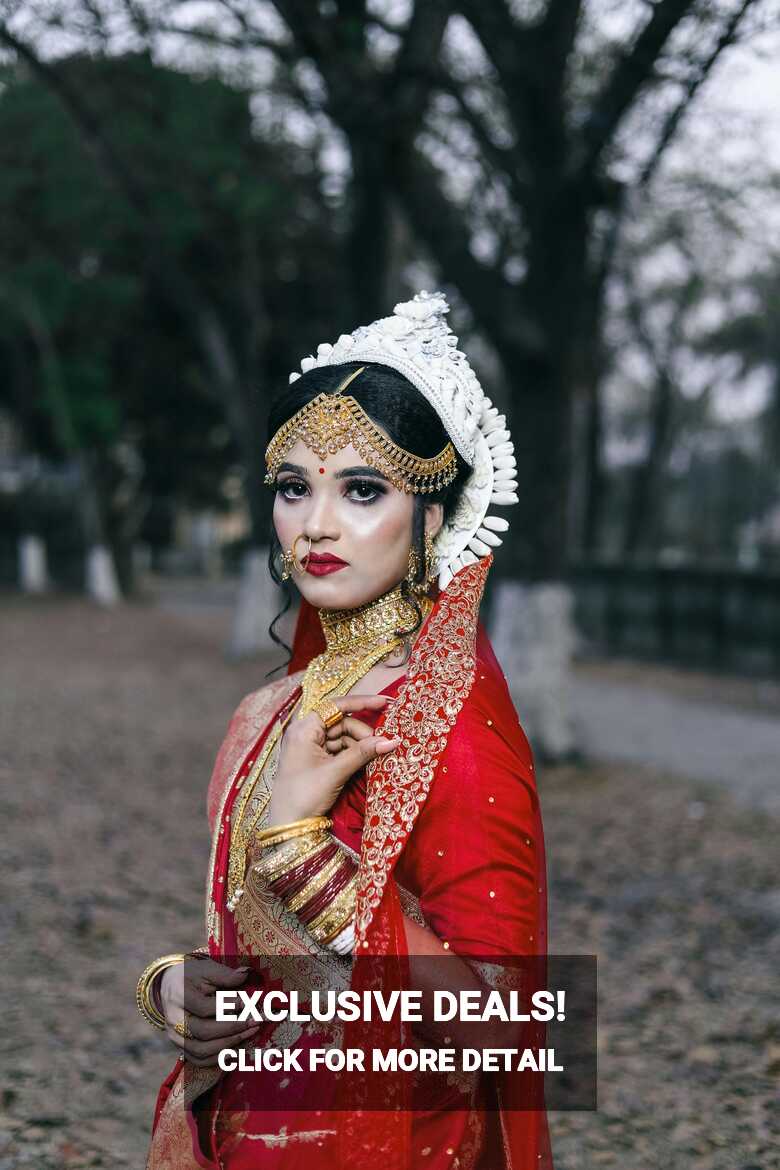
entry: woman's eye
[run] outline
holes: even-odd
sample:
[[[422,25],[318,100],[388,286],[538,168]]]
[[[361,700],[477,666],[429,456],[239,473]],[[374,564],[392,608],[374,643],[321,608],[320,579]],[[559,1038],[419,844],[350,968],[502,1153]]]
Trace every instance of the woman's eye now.
[[[286,480],[276,484],[276,490],[286,499],[298,499],[305,495],[307,489],[305,482],[298,480]]]
[[[348,482],[346,493],[347,497],[353,500],[363,503],[371,502],[384,494],[383,489],[373,482],[368,480],[356,480]]]

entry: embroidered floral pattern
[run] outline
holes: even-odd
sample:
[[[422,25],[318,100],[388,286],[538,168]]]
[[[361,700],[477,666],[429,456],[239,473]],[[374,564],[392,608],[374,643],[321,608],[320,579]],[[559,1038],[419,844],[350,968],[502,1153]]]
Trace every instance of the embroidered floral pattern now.
[[[385,735],[402,737],[399,750],[374,760],[367,766],[367,789],[355,923],[356,946],[362,946],[389,877],[425,801],[450,732],[471,689],[475,675],[476,635],[479,605],[492,557],[487,557],[457,573],[415,645],[409,663],[407,680],[399,690],[397,700],[384,719],[382,731]]]
[[[207,938],[220,948],[222,940],[220,915],[214,895],[214,885],[217,879],[215,868],[218,844],[226,805],[250,749],[275,711],[282,707],[299,683],[300,673],[279,680],[247,696],[239,706],[232,721],[224,744],[217,758],[209,788],[209,813],[212,824],[212,844],[207,874],[206,899],[206,920]]]

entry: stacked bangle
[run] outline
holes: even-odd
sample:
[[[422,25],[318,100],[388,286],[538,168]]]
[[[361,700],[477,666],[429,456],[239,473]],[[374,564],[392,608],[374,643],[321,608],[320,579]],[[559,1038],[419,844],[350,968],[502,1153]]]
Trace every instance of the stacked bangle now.
[[[159,976],[163,974],[165,970],[179,962],[183,963],[190,958],[209,958],[208,947],[199,947],[192,951],[184,954],[174,954],[166,955],[156,959],[145,968],[138,980],[136,992],[136,1003],[139,1011],[149,1023],[160,1029],[165,1029],[166,1021],[157,1003],[156,988],[156,982]]]
[[[155,1028],[164,1029],[167,1024],[155,1001],[154,992],[154,982],[165,970],[179,962],[184,962],[187,956],[183,954],[170,954],[156,959],[145,968],[138,980],[136,992],[136,1003],[139,1011]]]
[[[330,818],[323,816],[307,818],[281,825],[269,827],[261,831],[257,836],[257,843],[265,847],[320,830],[328,830],[333,826]]]
[[[354,916],[357,867],[328,830],[333,826],[329,818],[315,817],[267,829],[257,836],[261,849],[260,858],[253,863],[252,870],[298,919],[318,943],[328,946],[337,940],[339,953],[347,953],[344,947],[349,945],[348,930]]]

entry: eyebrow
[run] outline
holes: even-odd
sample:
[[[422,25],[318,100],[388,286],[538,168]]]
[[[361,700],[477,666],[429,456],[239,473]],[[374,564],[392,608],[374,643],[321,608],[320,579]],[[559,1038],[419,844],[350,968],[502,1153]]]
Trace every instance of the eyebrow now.
[[[385,476],[378,470],[369,466],[357,466],[340,470],[336,473],[334,478],[341,480],[355,476],[368,477],[388,482]],[[277,474],[285,471],[297,474],[304,478],[308,478],[308,472],[303,466],[287,462],[284,462],[279,466]]]

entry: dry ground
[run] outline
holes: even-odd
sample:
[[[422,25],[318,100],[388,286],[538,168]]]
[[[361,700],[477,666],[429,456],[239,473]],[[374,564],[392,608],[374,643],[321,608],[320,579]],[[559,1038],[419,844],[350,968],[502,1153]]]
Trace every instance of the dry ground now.
[[[204,799],[211,763],[230,714],[242,694],[262,683],[265,663],[232,665],[223,660],[224,612],[193,609],[179,614],[146,604],[104,614],[77,600],[24,602],[10,596],[0,600],[0,758],[2,823],[0,928],[4,945],[0,1169],[142,1168],[156,1087],[173,1062],[167,1043],[135,1014],[134,987],[139,970],[152,956],[202,942],[201,906],[207,847]],[[767,1170],[780,1164],[769,1106],[780,1065],[777,989],[780,894],[774,860],[777,823],[738,807],[719,789],[622,766],[548,769],[540,778],[552,889],[551,944],[556,953],[598,953],[600,968],[599,1111],[550,1116],[558,1170],[616,1166],[626,1170]]]

